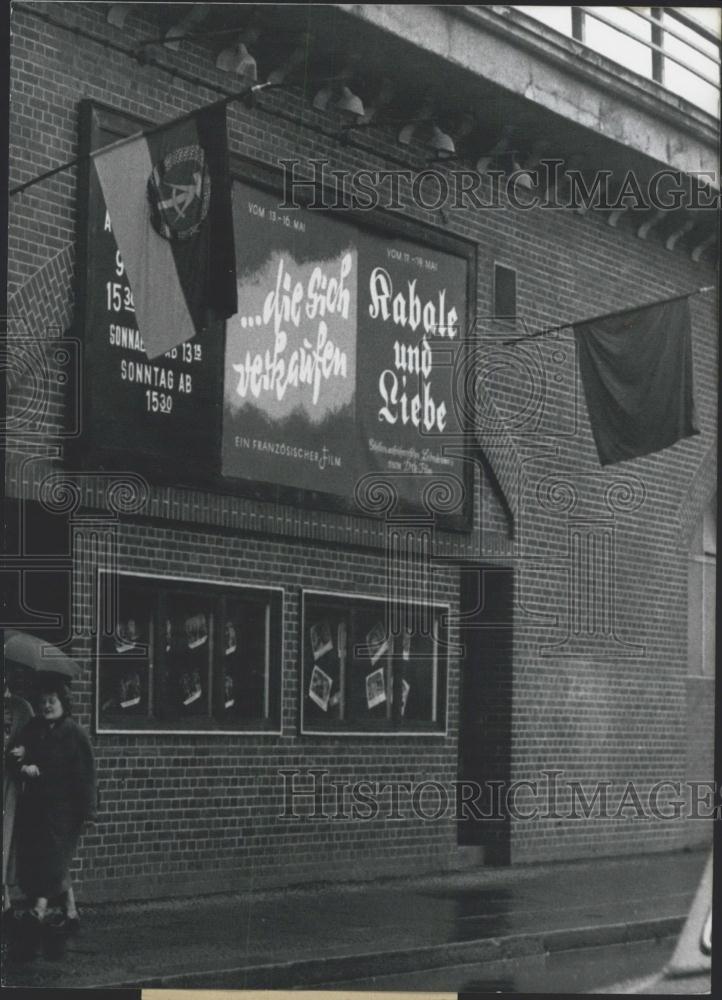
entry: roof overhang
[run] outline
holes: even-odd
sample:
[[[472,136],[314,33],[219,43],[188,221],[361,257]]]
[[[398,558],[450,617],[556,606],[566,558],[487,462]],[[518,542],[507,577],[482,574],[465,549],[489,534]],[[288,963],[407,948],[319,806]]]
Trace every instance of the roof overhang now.
[[[714,187],[718,187],[718,120],[654,82],[628,70],[574,40],[563,36],[511,6],[363,4],[342,4],[337,6],[354,18],[396,39],[404,46],[444,60],[473,77],[580,127],[666,166],[690,174],[705,171]]]

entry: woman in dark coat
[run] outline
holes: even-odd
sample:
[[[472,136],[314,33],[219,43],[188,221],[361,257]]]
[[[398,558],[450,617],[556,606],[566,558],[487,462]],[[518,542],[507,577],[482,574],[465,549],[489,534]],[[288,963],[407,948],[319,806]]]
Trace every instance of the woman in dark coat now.
[[[56,680],[42,680],[38,702],[38,715],[27,724],[17,737],[17,745],[12,752],[25,784],[18,806],[17,825],[17,871],[19,885],[32,904],[35,915],[41,920],[45,916],[49,900],[62,895],[66,898],[69,918],[73,918],[74,905],[69,868],[75,854],[83,824],[93,818],[95,807],[95,779],[93,755],[88,737],[72,718],[69,694],[64,684]]]

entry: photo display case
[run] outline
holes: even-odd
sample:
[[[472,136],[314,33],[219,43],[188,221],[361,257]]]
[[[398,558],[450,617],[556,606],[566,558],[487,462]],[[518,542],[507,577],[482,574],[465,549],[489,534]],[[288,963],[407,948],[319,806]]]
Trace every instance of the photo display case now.
[[[138,729],[168,731],[278,731],[280,727],[282,644],[282,593],[279,589],[221,585],[179,579],[100,573],[99,578],[100,617],[97,656],[97,727],[99,731],[134,731]]]
[[[381,599],[312,591],[303,593],[303,673],[302,732],[353,732],[444,733],[446,725],[446,691],[448,664],[447,618],[447,605],[420,606],[408,604],[396,609],[391,622],[387,603]]]

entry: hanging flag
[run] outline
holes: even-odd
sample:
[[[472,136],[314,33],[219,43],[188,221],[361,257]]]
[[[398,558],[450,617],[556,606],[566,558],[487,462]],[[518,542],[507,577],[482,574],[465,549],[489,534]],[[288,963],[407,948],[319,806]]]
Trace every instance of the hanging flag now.
[[[136,320],[148,357],[152,359],[196,335],[212,321],[225,319],[237,311],[237,294],[227,142],[225,104],[214,105],[176,123],[111,147],[93,157],[112,227],[133,295]]]
[[[691,337],[688,297],[683,297],[576,324],[574,329],[589,417],[601,464],[605,465],[663,450],[680,439],[699,433],[694,412]]]

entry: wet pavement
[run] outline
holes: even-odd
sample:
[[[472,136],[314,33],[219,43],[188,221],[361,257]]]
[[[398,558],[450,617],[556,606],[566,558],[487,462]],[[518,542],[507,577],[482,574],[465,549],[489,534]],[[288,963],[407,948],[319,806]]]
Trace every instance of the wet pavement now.
[[[511,992],[516,993],[546,993],[627,992],[613,988],[613,982],[623,976],[629,982],[638,982],[643,975],[648,980],[656,979],[660,970],[670,958],[676,939],[672,937],[659,940],[644,940],[632,943],[574,949],[479,964],[471,963],[449,968],[432,969],[398,975],[373,975],[331,984],[335,990],[368,991],[461,991],[479,993]]]
[[[83,928],[61,961],[39,958],[24,966],[5,965],[5,986],[87,987],[131,985],[212,988],[289,988],[297,986],[329,986],[376,977],[416,977],[415,988],[433,980],[435,989],[459,989],[459,975],[484,980],[493,963],[517,964],[518,974],[526,961],[525,990],[532,990],[535,973],[542,976],[551,956],[574,949],[631,945],[667,940],[680,930],[708,857],[703,851],[480,870],[414,879],[224,895],[192,900],[104,905],[82,908]],[[608,982],[624,978],[626,971],[609,968]]]

